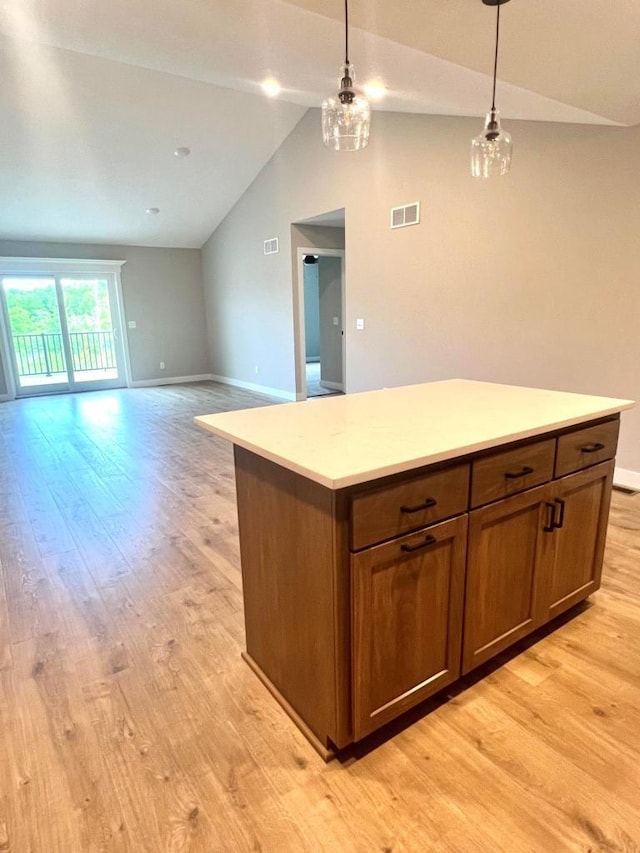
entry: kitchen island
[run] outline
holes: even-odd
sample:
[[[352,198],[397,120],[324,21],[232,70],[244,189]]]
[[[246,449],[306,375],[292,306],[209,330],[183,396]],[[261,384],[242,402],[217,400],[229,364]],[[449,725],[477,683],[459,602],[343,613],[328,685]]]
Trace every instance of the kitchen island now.
[[[245,659],[325,759],[392,720],[590,595],[599,587],[621,410],[633,407],[630,401],[460,380],[439,382],[198,417],[196,423],[234,444],[247,651]]]

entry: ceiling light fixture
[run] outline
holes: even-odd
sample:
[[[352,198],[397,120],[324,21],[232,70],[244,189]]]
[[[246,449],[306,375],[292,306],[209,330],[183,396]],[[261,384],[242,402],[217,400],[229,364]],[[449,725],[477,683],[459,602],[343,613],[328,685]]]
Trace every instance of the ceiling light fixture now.
[[[370,106],[368,100],[353,89],[354,71],[349,59],[348,0],[345,0],[345,61],[342,69],[343,75],[340,79],[338,95],[326,98],[322,105],[322,128],[324,145],[337,151],[356,151],[366,147],[369,139],[370,127]]]
[[[157,207],[151,207],[146,209],[146,213],[150,215],[157,215],[160,213],[160,209]]]
[[[267,78],[261,83],[261,87],[264,93],[269,97],[276,97],[281,91],[281,87],[277,80],[273,78]]]
[[[375,101],[382,99],[387,93],[387,88],[381,81],[371,81],[363,86],[363,91],[370,100]]]
[[[188,157],[191,153],[191,150],[187,147],[179,147],[175,149],[174,154],[175,157],[181,159]]]
[[[473,177],[482,178],[489,178],[493,176],[507,174],[510,170],[512,154],[512,139],[508,132],[502,129],[498,112],[495,105],[500,23],[500,6],[509,0],[482,0],[484,5],[497,7],[495,50],[493,81],[493,93],[491,110],[487,115],[482,133],[473,139],[471,145],[471,172]]]

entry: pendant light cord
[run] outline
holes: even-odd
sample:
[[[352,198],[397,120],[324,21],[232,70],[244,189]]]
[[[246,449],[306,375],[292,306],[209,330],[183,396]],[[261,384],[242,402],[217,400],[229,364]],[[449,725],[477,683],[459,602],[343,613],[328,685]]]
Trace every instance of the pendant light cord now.
[[[498,55],[499,42],[500,20],[500,3],[498,3],[497,8],[496,31],[495,53],[494,64],[493,86],[492,105],[492,112],[495,112],[496,81],[497,79]],[[345,0],[345,6],[347,1]]]
[[[349,42],[348,19],[348,0],[345,0],[345,65],[348,66],[349,64]]]

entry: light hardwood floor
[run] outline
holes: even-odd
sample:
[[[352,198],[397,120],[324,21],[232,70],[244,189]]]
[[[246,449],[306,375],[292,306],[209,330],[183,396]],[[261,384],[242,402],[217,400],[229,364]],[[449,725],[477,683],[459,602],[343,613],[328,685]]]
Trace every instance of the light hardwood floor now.
[[[0,852],[79,853],[86,851],[394,851],[546,853],[640,851],[640,497],[615,492],[602,590],[560,627],[482,670],[483,679],[467,679],[447,703],[432,703],[430,713],[369,742],[341,760],[325,765],[239,656],[243,646],[243,621],[231,446],[194,427],[192,415],[271,402],[248,393],[207,384],[29,399],[0,406]]]

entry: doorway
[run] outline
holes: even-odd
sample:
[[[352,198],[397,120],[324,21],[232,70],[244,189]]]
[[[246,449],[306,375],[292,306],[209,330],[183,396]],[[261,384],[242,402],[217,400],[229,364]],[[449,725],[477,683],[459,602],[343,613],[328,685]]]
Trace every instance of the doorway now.
[[[0,274],[0,312],[5,326],[8,361],[13,377],[15,396],[20,396],[123,387],[127,384],[123,343],[120,328],[115,276],[111,274],[71,273],[51,274],[25,272]]]
[[[344,393],[344,250],[314,248],[306,249],[299,249],[298,278],[300,289],[301,316],[300,321],[300,374],[303,379],[304,396],[308,398]]]

